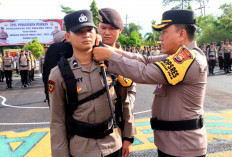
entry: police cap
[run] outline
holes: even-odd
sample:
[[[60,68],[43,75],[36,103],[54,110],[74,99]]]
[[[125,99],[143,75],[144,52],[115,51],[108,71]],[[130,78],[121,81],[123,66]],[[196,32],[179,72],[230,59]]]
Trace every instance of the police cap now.
[[[196,22],[196,20],[194,16],[194,12],[191,10],[169,10],[165,12],[164,12],[162,16],[161,24],[155,25],[153,25],[153,29],[157,30],[155,31],[160,31],[170,25],[175,24],[195,24]]]
[[[123,21],[119,13],[115,10],[111,8],[103,8],[99,10],[99,21],[106,24],[109,24],[118,29],[124,28],[123,27]]]
[[[61,31],[57,33],[54,35],[54,41],[55,43],[60,42],[64,42],[66,40],[65,37],[65,31]]]
[[[24,49],[21,49],[21,52],[24,52]]]
[[[45,43],[44,48],[48,48],[50,46],[46,44]]]
[[[85,27],[96,27],[93,22],[92,17],[92,12],[88,10],[80,10],[69,14],[64,17],[65,27],[66,25],[66,30],[69,31],[76,32]]]

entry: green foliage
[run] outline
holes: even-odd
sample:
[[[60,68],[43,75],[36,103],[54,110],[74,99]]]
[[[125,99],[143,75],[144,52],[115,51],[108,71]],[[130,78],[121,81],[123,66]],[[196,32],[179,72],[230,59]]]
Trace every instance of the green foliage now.
[[[90,9],[93,15],[93,21],[95,25],[97,25],[99,21],[98,20],[98,10],[95,0],[93,0],[93,1],[90,6]]]
[[[193,10],[192,7],[191,3],[189,1],[187,9],[189,10]]]
[[[227,39],[232,40],[232,5],[230,2],[229,4],[225,4],[219,7],[224,11],[223,14],[219,17],[215,17],[215,16],[211,14],[206,16],[201,16],[197,17],[197,28],[196,39],[199,44],[203,43],[202,42],[206,43],[215,42],[225,41],[225,39]]]
[[[142,28],[141,27],[133,23],[131,23],[130,22],[129,27],[124,27],[124,28],[118,39],[119,43],[123,46],[132,46],[130,45],[135,44],[135,46],[137,46],[141,44],[142,40],[142,34],[138,31]]]
[[[76,10],[71,9],[70,7],[66,7],[62,5],[61,6],[62,11],[61,9],[61,11],[67,14],[74,12]]]
[[[152,28],[152,32],[150,32],[146,33],[144,37],[144,41],[146,46],[151,46],[155,45],[158,40],[159,42],[159,37],[161,33],[160,31],[156,31],[153,29]],[[152,25],[156,24],[156,21],[152,20]]]
[[[33,39],[32,42],[27,43],[29,44],[24,45],[23,49],[25,50],[29,50],[33,53],[36,58],[39,58],[42,53],[44,53],[44,51],[43,46],[39,43],[38,39]]]

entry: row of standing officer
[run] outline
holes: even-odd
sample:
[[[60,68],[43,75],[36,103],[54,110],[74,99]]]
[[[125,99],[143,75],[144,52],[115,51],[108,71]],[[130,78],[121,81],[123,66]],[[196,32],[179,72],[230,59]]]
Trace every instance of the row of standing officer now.
[[[216,61],[218,58],[220,70],[223,70],[224,68],[225,73],[229,73],[231,70],[232,52],[232,47],[229,43],[229,40],[226,40],[225,44],[225,46],[223,41],[221,41],[219,46],[218,47],[216,43],[211,43],[209,47],[208,45],[208,48],[206,48],[204,42],[201,46],[202,51],[204,52],[207,58],[208,63],[209,67],[209,74],[214,74],[214,68],[216,64]]]

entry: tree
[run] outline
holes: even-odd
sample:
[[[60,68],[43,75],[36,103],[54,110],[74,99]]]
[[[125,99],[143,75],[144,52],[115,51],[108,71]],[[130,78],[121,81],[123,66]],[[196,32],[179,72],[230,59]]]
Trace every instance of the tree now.
[[[160,31],[156,31],[153,29],[152,28],[152,32],[149,32],[145,34],[144,39],[145,39],[144,42],[145,40],[145,45],[147,45],[151,46],[155,44],[159,39],[159,37],[161,33]],[[155,25],[156,23],[156,21],[152,20],[152,25]]]
[[[60,10],[66,14],[68,14],[73,12],[76,11],[70,8],[71,7],[66,7],[62,5],[61,6],[62,10]]]
[[[93,21],[95,25],[97,25],[99,21],[98,20],[98,13],[99,15],[98,10],[95,0],[93,0],[93,1],[90,6],[90,9],[93,15]]]
[[[142,34],[138,31],[142,28],[141,27],[133,23],[129,23],[129,26],[124,27],[123,32],[122,30],[122,35],[121,33],[118,40],[122,46],[132,46],[130,45],[135,44],[135,46],[137,46],[141,44],[142,40]]]
[[[44,53],[44,51],[43,46],[39,43],[38,39],[33,39],[32,42],[27,43],[29,44],[24,45],[23,49],[25,50],[29,50],[33,53],[36,58],[39,58],[42,53]]]

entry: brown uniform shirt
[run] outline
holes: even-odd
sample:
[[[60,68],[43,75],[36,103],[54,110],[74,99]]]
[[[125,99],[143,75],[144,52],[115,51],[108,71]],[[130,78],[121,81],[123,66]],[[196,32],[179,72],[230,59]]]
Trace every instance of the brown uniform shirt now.
[[[6,39],[8,36],[9,35],[5,32],[0,32],[0,39]]]
[[[50,121],[51,141],[52,155],[56,157],[64,157],[68,156],[68,143],[66,138],[65,121],[65,114],[64,107],[66,99],[66,88],[65,84],[58,67],[53,68],[49,77],[49,80],[53,80],[55,83],[55,88],[53,92],[49,93],[50,101]],[[86,138],[75,135],[70,142],[70,152],[72,156],[79,157],[98,157],[105,156],[114,152],[118,150],[122,147],[122,139],[120,135],[121,133],[119,128],[119,133],[118,135],[114,132],[102,139],[95,140],[95,139]],[[78,93],[78,99],[81,100],[85,98],[95,92],[99,91],[104,87],[104,83],[101,75],[100,74],[100,69],[99,64],[93,61],[90,70],[87,69],[78,62],[74,56],[69,60],[71,69],[74,74],[76,79],[78,80],[77,84],[77,88],[81,89]],[[93,100],[87,102],[81,105],[74,111],[73,118],[83,122],[92,123],[99,123],[104,121],[111,117],[111,113],[110,108],[108,102],[106,93]],[[124,136],[133,136],[136,132],[134,124],[134,119],[131,111],[130,98],[125,96],[124,109],[125,121]],[[115,103],[116,95],[114,88],[111,88],[111,93],[113,104]],[[76,60],[78,66],[74,67],[72,61]]]
[[[31,63],[26,55],[22,56],[21,54],[21,57],[19,56],[17,64],[17,66],[19,69],[20,70],[27,70],[31,69]]]
[[[43,66],[45,59],[45,53],[40,55],[39,64],[39,69],[40,73],[43,73]]]
[[[229,45],[223,45],[222,50],[222,56],[223,58],[225,53],[230,53],[231,55],[232,51],[232,47]]]
[[[3,59],[3,66],[4,70],[12,70],[13,68],[13,57],[11,56],[8,57],[4,56]]]
[[[0,70],[3,70],[3,61],[1,57],[0,58]]]
[[[113,73],[122,75],[131,79],[136,82],[150,84],[158,84],[154,92],[155,96],[152,106],[152,117],[157,117],[159,120],[174,121],[196,119],[205,112],[203,110],[203,105],[205,94],[207,75],[207,62],[204,54],[197,46],[195,41],[186,46],[195,53],[196,57],[186,74],[184,80],[180,83],[174,86],[168,84],[159,68],[156,65],[148,63],[154,63],[155,60],[159,60],[163,57],[147,57],[127,53],[123,53],[124,57],[115,53],[110,58],[108,70]],[[154,130],[154,140],[157,147],[163,152],[175,156],[198,156],[206,154],[207,148],[207,140],[205,127],[200,129],[184,131],[170,131]]]
[[[209,47],[207,50],[207,52],[206,56],[208,60],[216,60],[217,58],[217,53],[216,48],[212,47],[214,48]]]

